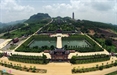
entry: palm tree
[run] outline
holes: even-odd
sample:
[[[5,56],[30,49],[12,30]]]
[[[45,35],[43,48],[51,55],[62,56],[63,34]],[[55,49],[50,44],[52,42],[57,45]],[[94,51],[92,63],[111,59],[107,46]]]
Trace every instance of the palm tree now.
[[[100,66],[97,64],[96,67],[97,68]]]

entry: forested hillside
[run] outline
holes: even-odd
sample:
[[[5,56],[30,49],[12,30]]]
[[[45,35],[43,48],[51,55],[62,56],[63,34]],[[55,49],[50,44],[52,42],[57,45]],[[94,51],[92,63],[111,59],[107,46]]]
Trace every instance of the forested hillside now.
[[[87,29],[94,29],[94,31],[97,27],[98,28],[111,29],[117,31],[117,25],[108,24],[108,23],[97,22],[86,20],[78,20],[75,22],[73,22],[73,26],[74,25],[77,27],[82,28],[80,29],[84,32],[87,32]]]
[[[33,15],[26,21],[24,22],[28,23],[32,23],[39,22],[44,19],[50,19],[51,17],[47,14],[42,13],[38,13],[34,15]]]

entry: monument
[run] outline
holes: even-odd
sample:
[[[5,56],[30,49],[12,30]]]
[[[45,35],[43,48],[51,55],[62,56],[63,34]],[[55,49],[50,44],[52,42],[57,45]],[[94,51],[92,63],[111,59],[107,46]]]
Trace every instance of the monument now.
[[[72,14],[72,18],[74,21],[74,11]]]

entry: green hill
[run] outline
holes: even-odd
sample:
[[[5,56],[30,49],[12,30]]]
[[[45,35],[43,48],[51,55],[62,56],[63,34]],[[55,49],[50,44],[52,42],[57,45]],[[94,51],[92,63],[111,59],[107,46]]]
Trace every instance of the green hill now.
[[[37,22],[35,23],[39,22],[44,19],[50,19],[51,18],[48,14],[44,13],[38,13],[33,15],[26,21],[24,22],[29,23],[34,23]]]

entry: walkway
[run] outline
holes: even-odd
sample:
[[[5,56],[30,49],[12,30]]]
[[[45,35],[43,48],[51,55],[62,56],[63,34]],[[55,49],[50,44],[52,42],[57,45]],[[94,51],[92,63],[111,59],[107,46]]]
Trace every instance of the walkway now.
[[[62,38],[61,37],[57,37],[57,42],[56,47],[58,48],[62,48]]]
[[[58,48],[62,48],[62,37],[68,37],[70,35],[66,34],[63,34],[59,33],[57,34],[53,34],[49,36],[52,37],[57,37],[57,41],[56,46]]]
[[[2,39],[2,42],[0,44],[0,49],[1,49],[7,45],[12,39]],[[4,40],[4,41],[3,42],[3,40]]]

